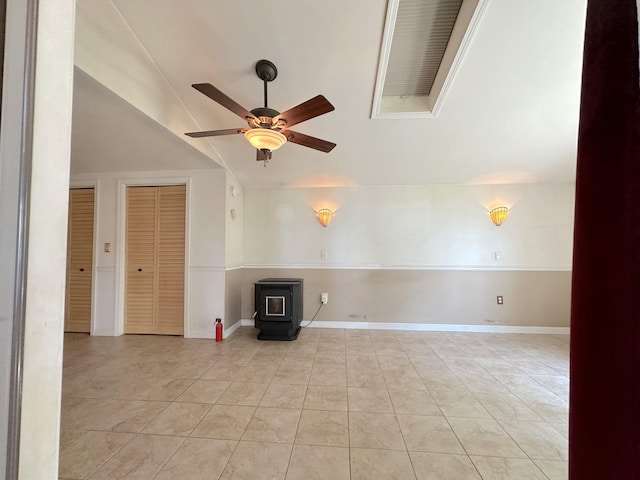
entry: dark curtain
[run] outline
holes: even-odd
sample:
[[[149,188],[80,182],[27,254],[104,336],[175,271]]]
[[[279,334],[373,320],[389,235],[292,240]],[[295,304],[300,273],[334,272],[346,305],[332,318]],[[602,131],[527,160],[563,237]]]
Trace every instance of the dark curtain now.
[[[589,0],[587,9],[577,165],[571,327],[571,364],[569,468],[571,480],[639,480],[640,476],[640,128],[638,57],[638,30],[636,0]]]

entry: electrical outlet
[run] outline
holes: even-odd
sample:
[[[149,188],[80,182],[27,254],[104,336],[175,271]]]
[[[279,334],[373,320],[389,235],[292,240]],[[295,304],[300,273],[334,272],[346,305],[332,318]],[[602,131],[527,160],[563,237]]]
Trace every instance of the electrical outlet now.
[[[328,293],[322,293],[321,296],[321,303],[323,304],[327,304],[328,302]]]
[[[499,305],[503,305],[504,301],[503,300],[503,296],[499,295],[498,297],[497,295],[497,304]]]

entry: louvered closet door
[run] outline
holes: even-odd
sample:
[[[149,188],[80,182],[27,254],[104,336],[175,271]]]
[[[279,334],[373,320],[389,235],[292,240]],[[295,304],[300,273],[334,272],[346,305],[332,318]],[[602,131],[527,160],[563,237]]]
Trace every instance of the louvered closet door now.
[[[65,316],[65,332],[90,332],[91,316],[91,307],[93,256],[94,208],[94,188],[88,189],[70,189],[69,200],[68,237],[67,250],[67,270]]]
[[[158,240],[157,244],[158,256],[157,266],[158,272],[157,333],[179,335],[184,335],[184,286],[185,264],[185,221],[186,189],[185,185],[160,187],[158,191]]]
[[[184,280],[185,246],[185,218],[186,190],[185,186],[165,186],[161,187],[128,187],[127,192],[127,219],[126,264],[127,268],[125,312],[125,333],[148,333],[178,335],[184,334]]]
[[[155,323],[156,283],[155,278],[156,264],[156,205],[157,187],[127,187],[126,230],[126,282],[125,305],[125,333],[155,333]]]

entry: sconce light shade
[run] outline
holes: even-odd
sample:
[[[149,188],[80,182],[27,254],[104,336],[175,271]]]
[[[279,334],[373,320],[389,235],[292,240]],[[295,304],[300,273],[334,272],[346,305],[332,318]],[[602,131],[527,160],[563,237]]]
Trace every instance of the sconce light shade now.
[[[245,132],[245,137],[256,149],[263,150],[273,151],[281,147],[288,139],[281,133],[277,131],[264,128],[254,128]]]
[[[489,213],[492,220],[495,225],[499,226],[503,223],[507,216],[509,209],[505,206],[500,206],[492,209]]]
[[[317,214],[319,221],[322,225],[322,226],[327,227],[330,222],[332,219],[333,215],[333,211],[327,208],[323,208],[323,209],[318,210]]]

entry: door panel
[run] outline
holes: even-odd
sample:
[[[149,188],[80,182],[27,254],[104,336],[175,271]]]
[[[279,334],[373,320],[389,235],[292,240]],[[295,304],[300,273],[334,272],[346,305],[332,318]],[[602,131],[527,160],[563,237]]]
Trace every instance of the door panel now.
[[[91,321],[92,299],[94,211],[94,188],[70,190],[69,207],[69,219],[67,253],[67,276],[65,314],[65,331],[72,332],[90,332]]]
[[[159,203],[158,214],[158,297],[157,333],[184,335],[184,286],[185,264],[185,221],[186,189],[185,185],[175,186],[160,187],[158,194]]]
[[[155,283],[156,259],[156,187],[128,187],[127,192],[126,262],[125,333],[154,333],[155,325],[155,305],[156,287]]]

